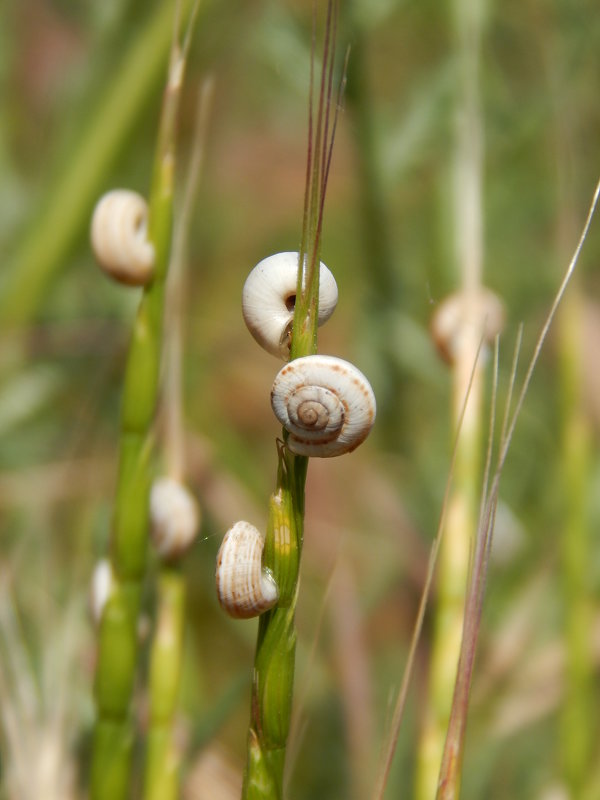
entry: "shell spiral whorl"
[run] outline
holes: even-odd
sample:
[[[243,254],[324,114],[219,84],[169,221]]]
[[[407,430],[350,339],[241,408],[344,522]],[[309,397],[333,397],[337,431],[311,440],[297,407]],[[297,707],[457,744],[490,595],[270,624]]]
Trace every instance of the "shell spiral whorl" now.
[[[294,360],[282,368],[275,379],[271,393],[271,401],[274,413],[289,434],[287,445],[291,451],[299,455],[322,457],[331,457],[352,451],[362,443],[370,431],[376,416],[376,403],[373,391],[367,379],[358,369],[348,362],[332,356],[312,355]]]
[[[145,199],[135,192],[124,189],[117,189],[108,192],[100,198],[94,210],[91,225],[91,243],[94,254],[103,271],[119,282],[134,286],[146,285],[152,277],[155,257],[153,245],[147,238],[148,207]]]
[[[242,311],[245,322],[250,332],[260,346],[272,354],[286,360],[289,356],[291,327],[293,321],[296,292],[299,255],[298,252],[283,252],[269,256],[257,264],[250,273],[244,285],[242,296]],[[322,325],[332,315],[337,303],[338,295],[337,284],[330,270],[321,261],[319,277],[319,301],[318,324]]]
[[[272,574],[262,567],[262,554],[264,546],[263,536],[256,527],[245,521],[239,521],[230,528],[225,535],[217,556],[216,581],[217,594],[220,605],[232,618],[250,618],[256,616],[273,607],[278,599],[278,589]]]

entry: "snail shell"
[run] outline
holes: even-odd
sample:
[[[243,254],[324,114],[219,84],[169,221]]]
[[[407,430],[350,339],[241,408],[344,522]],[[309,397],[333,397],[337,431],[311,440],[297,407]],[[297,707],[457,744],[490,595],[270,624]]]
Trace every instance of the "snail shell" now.
[[[89,597],[89,603],[93,621],[99,626],[104,609],[112,591],[114,583],[111,565],[109,559],[103,558],[97,562],[92,574]]]
[[[148,207],[144,198],[132,191],[118,188],[107,193],[100,198],[93,212],[91,226],[91,244],[96,259],[103,270],[117,281],[129,285],[138,286],[145,285],[152,277],[155,257],[153,245],[147,239],[147,229]]]
[[[504,326],[505,318],[505,311],[503,303],[494,292],[484,287],[480,287],[473,291],[460,291],[452,294],[439,304],[431,321],[431,333],[439,353],[447,363],[453,364],[468,338],[477,342],[483,337],[485,345],[491,345]]]
[[[217,594],[221,607],[233,618],[248,618],[257,616],[275,605],[278,599],[278,589],[272,574],[262,566],[262,554],[265,540],[259,530],[248,522],[239,521],[230,528],[225,535],[217,556],[216,579]]]
[[[185,486],[173,478],[167,477],[162,477],[155,480],[152,486],[150,494],[150,505],[151,537],[159,555],[166,559],[176,558],[184,553],[193,542],[197,534],[199,526],[199,508],[193,496]]]
[[[358,369],[348,362],[335,357],[323,355],[312,355],[297,359],[284,366],[276,376],[271,393],[271,402],[275,415],[289,433],[287,445],[290,450],[299,455],[326,457],[336,456],[353,450],[362,443],[370,431],[376,417],[376,403],[374,394],[368,380]]]
[[[298,252],[282,252],[271,256],[258,263],[250,273],[244,285],[242,296],[242,311],[245,322],[250,332],[260,346],[272,354],[285,359],[289,358],[291,326],[293,321],[296,293],[299,256]],[[337,284],[330,270],[320,262],[318,324],[321,325],[327,321],[334,311],[338,297]]]

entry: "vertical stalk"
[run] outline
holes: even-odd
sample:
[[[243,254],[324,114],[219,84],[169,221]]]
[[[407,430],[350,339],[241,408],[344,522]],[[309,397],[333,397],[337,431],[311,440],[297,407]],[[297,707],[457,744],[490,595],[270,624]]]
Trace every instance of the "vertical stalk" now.
[[[588,774],[593,738],[592,718],[590,712],[592,678],[594,668],[589,639],[593,616],[587,576],[590,554],[587,509],[588,478],[590,465],[590,431],[582,400],[582,298],[576,290],[566,298],[559,320],[561,423],[561,482],[565,498],[564,508],[565,516],[561,539],[561,566],[564,609],[565,675],[565,694],[560,723],[560,749],[565,783],[572,798],[580,797]]]
[[[298,588],[298,577],[303,534],[304,483],[307,459],[298,464],[297,457],[288,455],[280,446],[277,489],[270,500],[264,555],[264,565],[271,570],[279,588],[279,600],[277,606],[260,617],[253,678],[250,728],[248,736],[248,759],[242,795],[244,800],[281,799],[283,794],[285,755],[291,717],[296,638],[294,619]],[[297,505],[300,500],[302,512]]]
[[[151,451],[151,433],[158,390],[164,297],[171,237],[174,166],[175,119],[180,95],[184,61],[174,45],[161,116],[151,190],[148,235],[155,252],[154,278],[144,289],[136,317],[125,373],[121,421],[121,439],[116,497],[111,543],[111,562],[114,586],[100,622],[98,659],[95,682],[97,718],[94,736],[91,775],[91,800],[119,800],[128,796],[134,736],[131,707],[137,665],[138,643],[137,629],[146,559],[148,524],[149,462]]]
[[[593,699],[592,680],[594,669],[589,633],[593,619],[588,566],[591,560],[588,509],[589,476],[591,463],[591,431],[583,400],[584,370],[585,300],[576,280],[558,316],[558,338],[561,447],[560,464],[560,484],[563,490],[563,526],[560,537],[560,562],[564,615],[563,629],[565,648],[564,699],[562,706],[559,731],[559,746],[563,779],[571,798],[582,797],[590,766],[594,732],[593,721],[589,711]],[[569,93],[564,72],[569,59],[565,48],[555,41],[548,55],[549,68],[555,116],[554,132],[556,153],[558,217],[557,236],[557,250],[560,255],[567,252],[575,228],[569,167],[577,143],[574,117],[569,108]],[[554,21],[558,35],[565,38],[565,30],[562,24],[564,11],[559,3]]]
[[[462,342],[454,355],[452,409],[453,430],[457,430],[464,409],[459,439],[456,446],[453,486],[449,497],[447,516],[439,553],[439,567],[429,682],[424,724],[418,751],[416,794],[417,800],[430,800],[436,795],[446,733],[449,721],[463,630],[463,622],[469,567],[469,557],[477,527],[481,462],[481,369],[477,363],[481,332],[476,313],[476,298],[481,283],[482,261],[482,229],[481,212],[483,140],[479,94],[479,59],[483,9],[481,0],[454,0],[453,7],[458,56],[458,96],[456,112],[457,122],[454,152],[454,192],[456,259],[461,279],[466,311],[460,333]]]
[[[173,554],[161,559],[157,585],[157,619],[151,649],[149,687],[149,715],[143,800],[176,800],[179,795],[181,749],[177,741],[175,718],[179,693],[184,634],[186,591],[185,581]],[[185,460],[182,385],[181,379],[183,352],[182,314],[184,303],[184,286],[187,257],[187,244],[194,198],[197,190],[203,160],[214,81],[204,80],[201,88],[194,140],[195,144],[184,194],[174,234],[165,317],[164,376],[163,404],[165,421],[164,456],[166,475],[181,484],[185,473]]]
[[[155,628],[150,662],[149,703],[150,708],[144,788],[144,800],[177,800],[179,793],[179,770],[180,758],[173,723],[179,692],[182,655],[186,596],[184,580],[178,568],[162,564],[158,578],[157,595],[158,616]]]
[[[281,800],[283,796],[285,754],[291,719],[296,637],[294,622],[303,534],[305,503],[305,486],[308,464],[308,457],[294,455],[285,446],[288,433],[283,430],[283,441],[278,442],[278,465],[276,489],[270,500],[268,522],[262,564],[271,570],[279,589],[278,605],[260,617],[254,666],[247,761],[242,794],[243,800]],[[313,126],[313,75],[315,18],[313,28],[309,105],[309,120],[305,198],[290,360],[316,353],[319,286],[320,242],[326,189],[337,119],[337,106],[333,113],[331,128],[330,123],[338,1],[328,0],[319,97],[316,122]]]

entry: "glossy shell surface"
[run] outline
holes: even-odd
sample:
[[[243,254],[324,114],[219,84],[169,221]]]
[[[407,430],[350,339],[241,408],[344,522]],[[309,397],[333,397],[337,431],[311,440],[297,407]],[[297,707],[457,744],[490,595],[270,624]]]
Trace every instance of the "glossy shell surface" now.
[[[152,486],[150,494],[150,507],[151,537],[158,554],[165,559],[175,558],[183,554],[193,542],[197,534],[199,526],[199,508],[191,492],[181,482],[169,477],[160,477],[155,480]]]
[[[246,279],[242,295],[242,311],[245,322],[251,334],[262,347],[273,355],[286,359],[289,357],[290,339],[297,285],[297,277],[299,256],[298,252],[282,252],[268,257],[257,264]],[[319,303],[318,324],[321,325],[329,319],[336,307],[338,296],[337,284],[330,270],[321,261],[319,280]]]
[[[221,607],[233,618],[249,618],[257,616],[275,605],[278,598],[277,586],[271,573],[262,567],[262,555],[264,544],[263,536],[256,527],[245,521],[239,521],[230,528],[225,535],[217,556],[216,581],[217,594]]]
[[[352,451],[364,441],[374,424],[376,413],[375,396],[367,379],[355,366],[346,361],[332,356],[313,355],[294,360],[282,368],[275,379],[271,393],[271,402],[274,413],[289,434],[287,445],[292,452],[301,455],[321,457],[331,457]]]
[[[100,198],[94,210],[91,225],[91,244],[96,259],[103,270],[114,279],[125,284],[135,286],[145,285],[152,278],[154,263],[154,248],[147,238],[147,227],[148,209],[146,201],[135,192],[124,189],[117,189],[109,192]]]

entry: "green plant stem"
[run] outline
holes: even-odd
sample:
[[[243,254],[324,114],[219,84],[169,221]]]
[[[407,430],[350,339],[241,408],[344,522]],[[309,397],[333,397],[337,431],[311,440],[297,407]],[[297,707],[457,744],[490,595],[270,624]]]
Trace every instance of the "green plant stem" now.
[[[481,368],[478,362],[481,332],[474,300],[481,283],[482,261],[482,224],[481,220],[483,140],[478,84],[480,39],[483,23],[483,3],[479,0],[454,0],[453,8],[456,31],[460,81],[457,99],[458,111],[453,161],[456,257],[467,310],[460,331],[461,343],[453,364],[453,394],[452,411],[453,429],[457,429],[464,409],[456,451],[455,469],[445,525],[439,553],[439,567],[427,705],[418,754],[416,796],[417,800],[429,800],[436,796],[438,784],[445,778],[439,774],[451,711],[462,639],[465,605],[469,574],[469,560],[477,529],[480,486],[481,454],[480,428],[481,408]],[[455,762],[459,766],[456,778],[460,783],[461,752]]]
[[[91,796],[93,800],[117,800],[127,797],[134,735],[130,709],[137,664],[138,638],[137,628],[147,551],[148,522],[149,462],[151,451],[151,433],[158,391],[162,332],[162,321],[172,224],[175,118],[180,94],[183,65],[178,55],[173,58],[161,116],[150,201],[148,236],[155,249],[154,278],[144,289],[136,317],[126,368],[122,406],[120,458],[111,544],[111,562],[115,585],[101,619],[95,689],[97,716],[92,759]]]
[[[242,795],[244,800],[280,800],[283,796],[283,784],[286,747],[291,718],[296,638],[294,620],[297,597],[299,568],[303,534],[304,486],[308,459],[294,456],[280,448],[278,486],[270,500],[269,517],[265,541],[264,566],[271,570],[279,588],[279,598],[277,606],[260,617],[252,688],[251,719],[248,737],[248,760]]]
[[[280,592],[277,606],[260,617],[254,666],[247,762],[242,793],[243,800],[282,800],[286,749],[291,719],[296,637],[294,622],[303,534],[308,457],[294,455],[286,446],[288,435],[284,429],[278,448],[277,486],[269,504],[269,517],[262,564],[272,571]],[[338,6],[336,0],[327,3],[327,18],[324,39],[319,99],[315,125],[313,126],[313,50],[311,62],[307,164],[302,234],[299,255],[297,289],[294,313],[290,360],[316,353],[319,286],[320,243],[325,195],[336,125],[336,111],[330,131],[332,86]]]
[[[144,800],[177,800],[179,788],[179,768],[180,758],[173,723],[179,692],[184,626],[185,602],[186,593],[184,580],[178,568],[162,565],[158,579],[157,605],[158,613],[151,651],[149,686],[149,721],[144,788]]]
[[[477,526],[477,517],[480,465],[480,417],[479,413],[481,377],[477,369],[472,381],[456,448],[452,490],[449,495],[447,515],[439,552],[437,588],[426,714],[418,752],[417,781],[415,797],[421,800],[432,800],[436,795],[440,768],[453,697],[462,638],[465,600],[469,569],[469,557]],[[454,376],[453,418],[458,419],[464,405],[469,377],[455,369]]]
[[[565,698],[562,709],[560,748],[565,779],[571,797],[580,797],[589,769],[593,738],[590,713],[593,662],[589,639],[593,616],[587,575],[590,553],[587,501],[591,435],[582,400],[582,299],[576,291],[566,298],[560,317],[560,379],[562,434],[561,481],[565,494],[565,518],[561,541],[562,584],[565,610],[564,628],[566,657],[565,676]]]
[[[83,133],[62,172],[49,189],[43,205],[13,257],[3,264],[3,272],[6,277],[0,293],[0,319],[9,325],[23,325],[34,316],[49,284],[67,260],[68,253],[89,220],[93,206],[124,141],[138,119],[140,112],[164,71],[172,35],[173,6],[171,2],[160,2],[121,64],[118,73],[90,116]],[[182,12],[186,17],[192,0],[182,0]]]
[[[183,647],[185,612],[185,583],[178,566],[165,560],[160,566],[157,597],[157,620],[152,641],[150,667],[150,704],[145,767],[144,800],[174,800],[178,797],[181,753],[175,729]],[[182,388],[182,370],[183,348],[182,316],[184,304],[184,283],[188,258],[188,239],[194,200],[197,192],[207,134],[208,118],[214,89],[212,79],[207,79],[202,83],[195,129],[193,154],[189,165],[183,198],[179,207],[173,238],[164,328],[164,374],[162,396],[164,419],[163,447],[166,475],[182,484],[186,472]],[[178,562],[185,554],[177,555]]]

